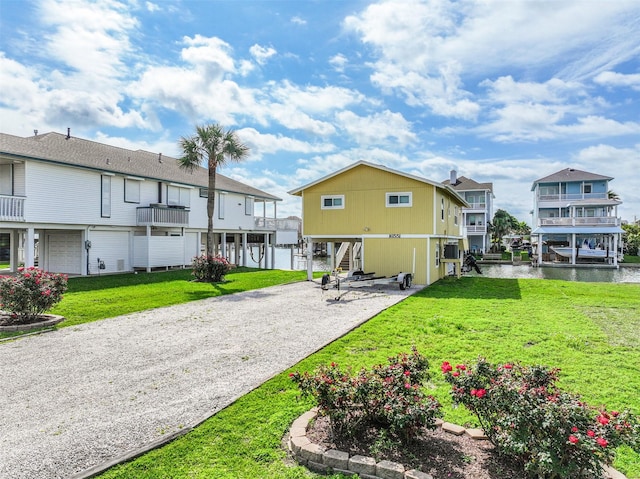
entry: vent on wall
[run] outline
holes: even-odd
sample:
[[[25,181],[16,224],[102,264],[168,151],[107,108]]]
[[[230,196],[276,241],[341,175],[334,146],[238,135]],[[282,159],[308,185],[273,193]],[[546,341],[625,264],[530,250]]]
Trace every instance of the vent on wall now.
[[[124,259],[118,259],[117,262],[117,271],[124,271]]]

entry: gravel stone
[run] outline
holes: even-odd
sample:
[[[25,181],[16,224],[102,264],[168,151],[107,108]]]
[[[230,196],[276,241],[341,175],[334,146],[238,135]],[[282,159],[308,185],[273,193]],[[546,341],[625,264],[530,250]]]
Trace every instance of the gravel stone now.
[[[0,479],[43,479],[66,478],[122,458],[132,451],[144,448],[196,425],[269,379],[416,291],[418,287],[403,291],[391,286],[351,290],[337,302],[335,291],[322,291],[317,281],[307,281],[213,298],[121,316],[0,344]]]

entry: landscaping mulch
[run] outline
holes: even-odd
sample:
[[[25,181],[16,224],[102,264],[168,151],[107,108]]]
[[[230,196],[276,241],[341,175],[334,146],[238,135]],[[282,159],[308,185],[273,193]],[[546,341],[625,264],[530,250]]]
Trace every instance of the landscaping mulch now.
[[[444,431],[440,428],[433,430],[424,429],[411,443],[400,447],[396,446],[376,452],[377,431],[373,430],[352,438],[336,438],[332,436],[328,417],[318,417],[309,426],[306,437],[313,443],[320,444],[329,449],[336,449],[354,455],[374,457],[379,461],[384,459],[403,464],[406,469],[416,469],[431,475],[436,479],[511,479],[524,477],[523,469],[505,457],[499,455],[489,441],[472,439],[466,435],[457,436]]]

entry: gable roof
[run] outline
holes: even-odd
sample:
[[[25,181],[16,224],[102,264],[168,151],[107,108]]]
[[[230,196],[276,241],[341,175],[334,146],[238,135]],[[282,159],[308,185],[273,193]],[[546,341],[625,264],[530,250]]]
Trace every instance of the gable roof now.
[[[392,174],[401,176],[445,190],[460,201],[465,206],[469,206],[465,200],[453,189],[450,186],[420,177],[386,167],[386,166],[374,164],[363,160],[361,160],[310,183],[287,192],[292,195],[301,196],[302,191],[308,188],[321,183],[359,166],[365,166],[381,170]]]
[[[602,180],[606,181],[613,180],[612,177],[600,175],[571,168],[566,168],[550,175],[534,181],[531,190],[533,191],[538,183],[551,183],[585,181],[595,181]]]
[[[449,179],[442,182],[442,183],[451,187],[457,191],[487,190],[493,193],[493,182],[482,183],[478,183],[472,179],[467,178],[463,176],[458,176],[456,183],[452,185]]]
[[[176,158],[141,150],[130,150],[57,133],[49,133],[27,137],[26,138],[0,133],[0,156],[6,156],[15,159],[30,159],[106,172],[198,187],[208,187],[208,169],[199,167],[192,172],[181,168]],[[218,173],[216,173],[216,190],[249,195],[259,199],[282,201],[280,198]]]

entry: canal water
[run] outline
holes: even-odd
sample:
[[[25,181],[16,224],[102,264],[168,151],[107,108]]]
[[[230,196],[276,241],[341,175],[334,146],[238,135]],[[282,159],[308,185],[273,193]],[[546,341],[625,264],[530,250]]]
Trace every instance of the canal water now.
[[[640,283],[640,267],[621,267],[617,269],[609,268],[588,268],[582,267],[578,268],[560,267],[532,267],[527,264],[518,265],[502,264],[479,264],[484,277],[497,278],[522,278],[555,279],[572,281],[593,282]],[[286,248],[276,248],[275,263],[275,268],[287,270],[306,270],[306,260],[303,256],[297,255],[297,250],[294,251],[293,267],[291,259],[291,250]],[[313,271],[329,271],[328,259],[315,257]],[[248,266],[256,267],[257,263],[248,258]],[[473,272],[467,275],[478,275]],[[253,257],[258,257],[256,252]]]

